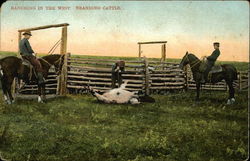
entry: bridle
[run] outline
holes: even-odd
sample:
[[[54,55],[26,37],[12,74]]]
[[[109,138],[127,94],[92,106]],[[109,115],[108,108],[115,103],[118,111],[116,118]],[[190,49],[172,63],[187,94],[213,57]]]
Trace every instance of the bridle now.
[[[60,71],[61,70],[59,70],[62,64],[62,57],[65,55],[61,55],[59,59],[54,62],[54,64],[57,64],[59,61],[58,67],[57,69],[55,65],[55,68],[57,70],[56,74],[58,75]]]
[[[185,57],[185,59],[187,59],[189,63],[191,69],[199,63],[200,63],[200,60],[198,58],[192,65],[189,58],[188,57],[189,54],[186,54]]]
[[[54,65],[55,69],[57,70],[56,74],[58,75],[60,71],[61,70],[59,70],[62,63],[62,57],[65,55],[61,55],[59,59],[54,62]],[[49,65],[49,67],[53,66],[53,64],[50,63],[46,60],[42,58],[39,58]],[[59,61],[58,68],[55,66],[55,63],[56,65]]]

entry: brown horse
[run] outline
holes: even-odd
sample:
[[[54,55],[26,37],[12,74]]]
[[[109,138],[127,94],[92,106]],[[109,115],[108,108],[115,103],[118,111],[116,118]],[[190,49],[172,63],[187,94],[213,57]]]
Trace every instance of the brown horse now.
[[[11,92],[11,88],[14,78],[23,79],[24,83],[28,83],[31,81],[36,82],[38,86],[38,102],[43,102],[45,98],[45,84],[38,84],[38,80],[34,73],[34,70],[31,74],[30,72],[30,68],[22,63],[22,59],[19,58],[14,56],[11,56],[0,59],[0,79],[2,84],[2,88],[4,96],[6,103],[10,104],[14,102],[14,100]],[[43,75],[45,79],[47,78],[50,67],[54,65],[55,69],[57,75],[59,75],[64,61],[64,55],[60,55],[56,54],[54,55],[50,55],[39,58],[39,60],[42,66],[43,70]],[[22,75],[22,78],[20,78],[20,75]]]
[[[235,92],[233,86],[233,81],[236,80],[237,80],[237,72],[236,68],[232,65],[228,64],[223,64],[222,66],[221,64],[222,70],[222,71],[214,73],[212,73],[210,79],[210,83],[215,83],[225,80],[229,88],[229,97],[227,103],[230,104],[231,104],[235,102],[234,94]],[[196,98],[197,102],[199,100],[201,81],[202,77],[199,69],[202,62],[193,54],[186,52],[185,56],[183,57],[179,66],[182,70],[187,64],[189,64],[192,71],[193,77],[195,81],[196,85],[196,94],[197,92]]]

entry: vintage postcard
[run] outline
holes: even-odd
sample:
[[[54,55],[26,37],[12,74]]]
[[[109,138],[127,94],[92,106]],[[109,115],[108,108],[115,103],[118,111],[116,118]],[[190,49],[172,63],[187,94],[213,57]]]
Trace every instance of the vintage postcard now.
[[[249,156],[249,37],[249,1],[243,1],[126,1],[119,0],[113,1],[42,1],[8,0],[2,3],[0,13],[0,152],[0,161],[164,161],[240,161],[247,160]]]

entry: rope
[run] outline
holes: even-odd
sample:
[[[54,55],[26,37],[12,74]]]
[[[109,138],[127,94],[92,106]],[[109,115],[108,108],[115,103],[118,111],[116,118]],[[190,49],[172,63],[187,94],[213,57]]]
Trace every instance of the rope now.
[[[187,59],[189,63],[191,69],[196,65],[201,62],[198,58],[192,65],[188,57],[189,54],[187,54],[186,56],[185,54],[185,59]]]
[[[46,60],[42,58],[38,58],[48,64],[50,66],[52,66],[52,64],[51,64]]]
[[[52,54],[58,46],[60,44],[61,40],[60,38],[55,44],[49,51],[48,54]]]

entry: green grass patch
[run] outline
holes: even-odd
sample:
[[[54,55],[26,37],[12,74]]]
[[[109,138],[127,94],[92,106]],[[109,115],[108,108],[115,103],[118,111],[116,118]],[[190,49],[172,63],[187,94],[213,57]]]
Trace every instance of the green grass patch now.
[[[194,103],[195,91],[189,91],[186,93],[181,92],[168,94],[164,96],[153,95],[157,102],[153,104],[147,103],[139,105],[109,105],[98,103],[95,98],[89,95],[70,95],[66,97],[52,99],[45,104],[39,104],[34,100],[18,100],[14,105],[7,105],[0,101],[0,150],[2,155],[7,158],[14,160],[60,161],[63,160],[67,161],[72,160],[77,161],[83,160],[94,161],[101,160],[118,161],[127,161],[168,160],[172,161],[195,160],[237,161],[243,160],[247,157],[248,127],[247,92],[236,93],[236,104],[229,106],[225,104],[227,96],[226,92],[207,92],[203,91],[200,103]]]
[[[39,161],[78,161],[82,160],[95,161],[99,160],[118,161],[144,161],[151,160],[155,161],[159,160],[178,161],[188,160],[201,161],[207,160],[214,161],[240,161],[247,158],[248,144],[248,100],[247,92],[236,93],[236,104],[229,106],[226,105],[227,92],[222,92],[202,91],[201,101],[198,104],[193,101],[195,97],[195,91],[189,91],[185,93],[181,92],[172,93],[165,95],[153,95],[157,102],[153,104],[147,103],[139,105],[109,105],[98,103],[95,98],[89,95],[69,95],[66,97],[49,100],[47,104],[39,104],[34,100],[18,100],[14,105],[6,105],[0,98],[0,152],[5,158],[20,161],[26,160]],[[220,63],[229,63],[234,64],[239,71],[244,71],[248,69],[248,63],[242,62],[217,62]],[[74,57],[108,59],[119,59],[119,57],[84,56],[74,55]],[[3,57],[17,54],[14,52],[0,52],[0,57]],[[138,58],[126,57],[120,57],[120,59],[127,60],[135,60]],[[179,59],[166,59],[170,62],[179,62]]]

